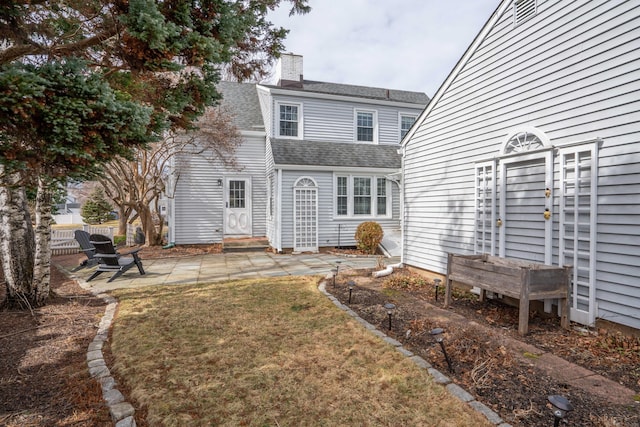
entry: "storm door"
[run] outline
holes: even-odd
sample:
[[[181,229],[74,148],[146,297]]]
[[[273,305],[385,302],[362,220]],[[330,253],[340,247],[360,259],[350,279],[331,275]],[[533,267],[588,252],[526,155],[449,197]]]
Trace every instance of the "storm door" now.
[[[252,230],[251,201],[251,182],[250,178],[227,177],[225,183],[225,211],[224,234],[230,236],[251,236]]]
[[[318,190],[315,181],[310,178],[304,177],[298,179],[294,186],[294,251],[299,252],[309,251],[314,252],[318,252]]]

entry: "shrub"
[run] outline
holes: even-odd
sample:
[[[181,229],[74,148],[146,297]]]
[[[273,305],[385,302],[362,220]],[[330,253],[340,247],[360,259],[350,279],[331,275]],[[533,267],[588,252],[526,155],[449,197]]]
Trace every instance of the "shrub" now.
[[[378,246],[382,240],[383,236],[383,231],[381,226],[377,222],[371,221],[360,223],[354,236],[358,248],[368,254],[375,254]]]
[[[121,244],[125,244],[126,242],[126,235],[114,235],[114,237],[113,239],[116,246]]]

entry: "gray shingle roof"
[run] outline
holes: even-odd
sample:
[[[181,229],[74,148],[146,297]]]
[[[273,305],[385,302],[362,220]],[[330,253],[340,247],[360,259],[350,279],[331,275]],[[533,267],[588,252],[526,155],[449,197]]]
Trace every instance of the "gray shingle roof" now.
[[[276,165],[326,166],[378,168],[388,168],[399,169],[401,165],[401,157],[398,151],[400,147],[396,145],[381,145],[354,143],[342,143],[311,141],[304,141],[280,140],[276,139],[271,141],[273,155]]]
[[[234,113],[236,126],[241,130],[264,130],[264,125],[257,93],[256,84],[252,83],[248,83],[226,82],[222,81],[216,87],[223,96],[222,105],[228,107]]]
[[[283,87],[275,85],[263,85],[267,87],[293,91],[341,95],[371,99],[392,101],[418,104],[424,107],[429,102],[429,98],[425,93],[390,89],[332,83],[304,80],[302,88],[298,87],[291,87],[287,86]]]

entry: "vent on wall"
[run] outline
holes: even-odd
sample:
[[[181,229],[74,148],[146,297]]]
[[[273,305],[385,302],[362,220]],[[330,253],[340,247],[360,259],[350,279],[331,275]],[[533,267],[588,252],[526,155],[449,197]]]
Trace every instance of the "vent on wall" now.
[[[536,0],[515,0],[513,5],[514,17],[514,25],[517,25],[525,21],[536,14]]]

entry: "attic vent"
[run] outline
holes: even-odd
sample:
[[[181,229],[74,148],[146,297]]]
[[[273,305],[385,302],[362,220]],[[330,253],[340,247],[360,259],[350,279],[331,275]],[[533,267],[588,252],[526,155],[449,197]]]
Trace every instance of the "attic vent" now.
[[[536,14],[536,0],[514,0],[514,25],[518,25]]]

